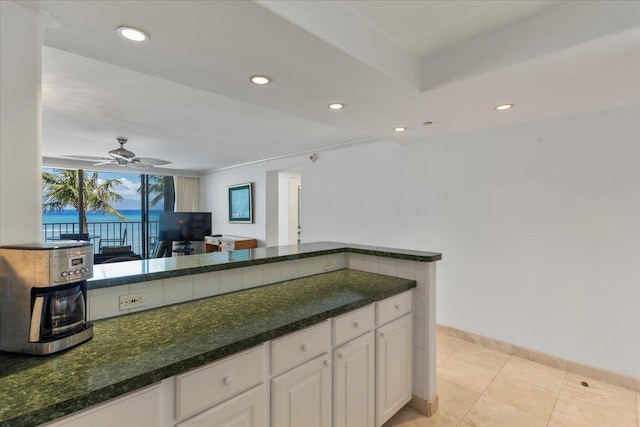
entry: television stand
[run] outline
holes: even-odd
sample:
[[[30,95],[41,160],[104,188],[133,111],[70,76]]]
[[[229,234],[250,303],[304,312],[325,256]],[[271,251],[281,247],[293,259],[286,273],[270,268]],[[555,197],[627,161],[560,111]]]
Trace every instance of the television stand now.
[[[257,240],[252,238],[246,237],[226,235],[218,235],[214,236],[206,236],[205,239],[206,252],[226,251],[244,249],[251,249],[257,247]]]
[[[183,255],[189,255],[194,252],[195,249],[192,246],[190,241],[184,241],[182,242],[177,243],[177,244],[182,247],[180,248],[173,249],[173,252],[185,254]]]

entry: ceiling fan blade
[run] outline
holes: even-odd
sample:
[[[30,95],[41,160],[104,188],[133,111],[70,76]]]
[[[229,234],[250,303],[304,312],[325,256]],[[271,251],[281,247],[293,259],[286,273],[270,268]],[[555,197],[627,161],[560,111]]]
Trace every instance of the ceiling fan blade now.
[[[111,164],[116,164],[120,166],[127,166],[136,169],[150,169],[154,166],[170,164],[172,162],[154,158],[148,158],[144,157],[136,158],[134,153],[124,148],[124,144],[127,142],[127,138],[122,137],[117,138],[120,147],[110,151],[108,153],[110,157],[84,156],[78,155],[67,155],[62,157],[70,158],[90,162],[98,162],[93,164],[95,166],[99,166]]]
[[[91,156],[73,155],[65,155],[61,157],[76,159],[78,160],[91,161],[111,161],[111,159],[106,157]]]
[[[169,164],[172,162],[166,160],[151,158],[140,157],[138,158],[133,159],[133,162],[137,162],[155,166],[160,165],[164,165]]]
[[[153,165],[133,161],[127,164],[127,166],[134,169],[152,169],[153,167]]]

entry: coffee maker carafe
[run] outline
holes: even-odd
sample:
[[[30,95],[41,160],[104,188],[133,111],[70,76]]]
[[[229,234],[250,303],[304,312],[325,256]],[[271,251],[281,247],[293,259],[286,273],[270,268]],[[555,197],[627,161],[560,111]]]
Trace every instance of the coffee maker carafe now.
[[[52,242],[21,245],[8,245],[0,247],[0,350],[21,353],[45,355],[66,349],[90,339],[93,335],[92,324],[88,322],[86,317],[87,297],[86,280],[92,277],[93,269],[93,246],[90,242],[68,241]]]

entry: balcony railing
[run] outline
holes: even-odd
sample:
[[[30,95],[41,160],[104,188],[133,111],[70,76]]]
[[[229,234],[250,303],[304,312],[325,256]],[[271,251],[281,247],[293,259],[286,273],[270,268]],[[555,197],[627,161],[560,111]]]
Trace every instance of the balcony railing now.
[[[137,254],[142,254],[142,222],[139,221],[135,222],[90,222],[86,223],[88,235],[94,246],[94,253],[99,253],[101,246],[126,246],[131,245],[132,250]],[[60,239],[61,234],[80,234],[79,223],[43,223],[43,241],[52,241]],[[159,221],[149,221],[149,230],[150,250],[157,239]],[[120,245],[120,241],[124,235],[125,237],[124,244]]]

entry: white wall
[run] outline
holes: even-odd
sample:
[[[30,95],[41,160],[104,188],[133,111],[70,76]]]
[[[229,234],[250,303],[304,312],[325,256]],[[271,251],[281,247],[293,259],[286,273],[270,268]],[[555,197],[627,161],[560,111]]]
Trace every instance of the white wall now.
[[[42,28],[40,14],[7,1],[0,1],[0,214],[0,244],[39,242],[42,238],[41,163],[41,45]]]
[[[270,179],[274,198],[277,198],[278,188],[278,171],[296,168],[305,163],[313,166],[306,155],[302,155],[293,157],[236,168],[226,170],[202,176],[200,180],[200,206],[203,211],[212,211],[212,223],[213,233],[233,235],[256,238],[259,246],[264,246],[268,235],[275,246],[278,239],[278,203],[273,204],[268,207],[266,202],[267,182]],[[253,214],[254,220],[253,224],[229,224],[228,219],[228,205],[227,186],[247,182],[253,182]],[[269,208],[272,221],[267,225],[267,208]],[[267,172],[272,172],[269,179],[267,176]],[[305,223],[301,217],[301,224]]]
[[[640,129],[640,108],[635,107],[407,145],[380,143],[325,152],[315,164],[303,164],[302,224],[304,241],[331,240],[443,252],[443,258],[438,267],[438,322],[443,324],[623,374],[640,376]],[[252,180],[264,180],[264,172],[277,165],[266,164],[227,171],[207,178],[210,183],[229,184]],[[215,209],[227,195],[213,186],[212,202]],[[256,212],[263,208],[265,199],[256,198]]]

